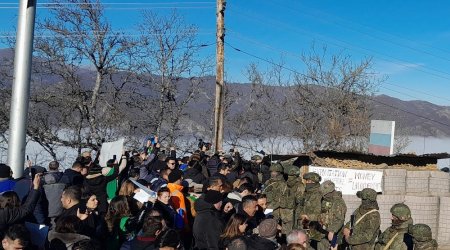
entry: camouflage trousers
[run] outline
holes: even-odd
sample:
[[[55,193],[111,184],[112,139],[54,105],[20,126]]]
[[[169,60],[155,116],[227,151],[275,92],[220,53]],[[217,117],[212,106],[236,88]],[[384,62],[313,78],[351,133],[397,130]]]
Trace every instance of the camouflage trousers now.
[[[294,224],[294,210],[292,209],[278,208],[273,211],[274,220],[275,218],[278,222],[279,221],[281,220],[282,230],[281,229],[282,234],[288,234],[292,231]]]

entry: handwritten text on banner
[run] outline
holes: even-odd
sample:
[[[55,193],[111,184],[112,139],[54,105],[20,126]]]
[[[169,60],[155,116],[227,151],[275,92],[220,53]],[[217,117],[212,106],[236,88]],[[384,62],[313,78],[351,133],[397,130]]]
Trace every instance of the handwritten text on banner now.
[[[372,188],[378,192],[382,192],[382,179],[383,173],[382,171],[362,170],[350,169],[328,168],[323,167],[309,166],[309,171],[317,173],[322,177],[322,182],[326,180],[330,180],[334,182],[337,190],[342,192],[342,194],[349,195],[356,194],[356,192],[361,190],[365,188]]]

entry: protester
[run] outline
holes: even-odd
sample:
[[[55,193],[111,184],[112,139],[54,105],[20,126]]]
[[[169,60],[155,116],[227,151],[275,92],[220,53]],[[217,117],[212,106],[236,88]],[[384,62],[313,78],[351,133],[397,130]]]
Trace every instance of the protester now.
[[[247,227],[247,218],[244,216],[240,214],[236,214],[232,215],[225,228],[223,233],[220,237],[220,243],[219,245],[220,249],[226,249],[230,245],[232,241],[239,238],[243,239],[243,237]]]
[[[31,244],[31,240],[30,233],[23,225],[19,224],[14,224],[9,227],[6,231],[5,235],[2,239],[2,249],[6,250],[27,249]]]
[[[21,222],[29,215],[33,212],[36,205],[40,196],[40,191],[39,191],[41,180],[41,175],[38,174],[33,181],[33,187],[30,191],[28,196],[25,202],[22,206],[9,208],[6,206],[0,209],[0,232],[4,232],[8,226],[12,225],[16,223]]]
[[[210,190],[205,194],[204,199],[198,199],[195,203],[195,208],[197,212],[193,227],[193,233],[195,240],[195,247],[200,250],[201,249],[219,249],[219,240],[224,228],[224,224],[221,218],[222,194],[218,191],[214,190]]]
[[[48,235],[48,241],[49,249],[71,249],[74,244],[80,241],[85,240],[89,240],[90,237],[81,234],[82,231],[80,227],[79,219],[75,216],[69,215],[71,216],[66,216],[62,218],[57,221],[55,229],[50,231]]]
[[[4,164],[0,164],[0,193],[13,190],[16,183],[13,179],[12,181],[12,171],[10,167],[8,165]]]
[[[170,191],[167,187],[164,187],[159,189],[157,193],[157,199],[153,207],[153,209],[159,211],[166,222],[168,227],[171,228],[175,228],[182,229],[182,225],[184,224],[182,220],[183,219],[172,206],[170,203],[171,200]]]

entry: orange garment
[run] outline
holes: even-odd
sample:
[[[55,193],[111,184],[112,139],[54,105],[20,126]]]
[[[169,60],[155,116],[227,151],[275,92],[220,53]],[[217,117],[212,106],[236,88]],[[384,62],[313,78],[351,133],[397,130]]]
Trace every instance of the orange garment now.
[[[170,191],[171,198],[170,198],[172,202],[172,205],[178,213],[179,208],[183,210],[183,219],[187,220],[187,215],[186,211],[185,198],[182,192],[183,187],[184,186],[173,183],[168,183],[167,186]]]

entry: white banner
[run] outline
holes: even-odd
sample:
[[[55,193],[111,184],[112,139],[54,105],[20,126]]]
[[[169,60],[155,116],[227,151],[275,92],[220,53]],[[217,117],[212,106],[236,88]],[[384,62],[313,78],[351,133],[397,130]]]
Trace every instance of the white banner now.
[[[106,142],[102,144],[99,160],[99,163],[101,167],[106,167],[106,164],[108,160],[112,159],[115,154],[116,156],[116,160],[119,161],[122,155],[124,140],[123,138],[116,141],[110,142]]]
[[[382,181],[383,171],[365,170],[348,169],[334,168],[318,167],[314,166],[309,166],[309,171],[317,173],[322,177],[322,182],[327,180],[331,180],[336,185],[336,190],[341,191],[345,195],[355,195],[357,191],[359,191],[365,188],[371,188],[378,192],[382,192]]]

